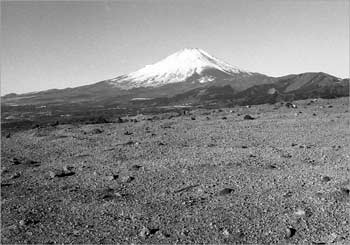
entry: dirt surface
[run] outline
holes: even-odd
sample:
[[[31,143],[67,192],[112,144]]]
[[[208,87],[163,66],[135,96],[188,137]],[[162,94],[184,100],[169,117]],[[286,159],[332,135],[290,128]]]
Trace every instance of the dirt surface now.
[[[192,111],[187,115],[155,120],[138,120],[134,122],[92,125],[61,125],[18,132],[2,137],[1,162],[1,243],[217,243],[350,243],[350,164],[349,97],[331,100],[305,101],[296,101],[297,108],[288,108],[281,104]],[[248,113],[253,119],[243,119]]]

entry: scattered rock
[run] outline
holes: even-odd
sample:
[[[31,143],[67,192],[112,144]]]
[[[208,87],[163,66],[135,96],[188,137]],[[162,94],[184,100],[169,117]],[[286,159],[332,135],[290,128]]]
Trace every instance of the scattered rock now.
[[[343,187],[340,189],[342,194],[348,197],[350,196],[350,189]]]
[[[136,143],[132,141],[129,141],[124,144],[125,145],[134,145]]]
[[[302,209],[298,208],[294,213],[296,216],[305,216],[306,212]]]
[[[23,163],[17,158],[12,158],[11,161],[13,164],[13,165],[17,165]]]
[[[297,108],[297,105],[289,102],[288,102],[284,105],[288,108],[294,108],[292,109]]]
[[[322,178],[322,182],[327,182],[331,181],[331,178],[329,176],[325,176]]]
[[[244,149],[248,148],[248,146],[243,145],[240,147]]]
[[[293,193],[294,192],[289,191],[287,192],[282,196],[286,198],[292,197]]]
[[[293,156],[289,153],[283,153],[281,156],[281,157],[286,158],[290,158]]]
[[[20,220],[19,223],[20,226],[25,226],[26,224],[25,220]]]
[[[109,175],[111,176],[107,176],[107,180],[111,181],[115,180],[119,178],[119,175]]]
[[[59,121],[56,121],[50,124],[52,125],[49,125],[54,127],[59,125]]]
[[[102,200],[107,201],[109,201],[126,196],[124,195],[118,192],[117,192],[113,189],[107,188],[109,189],[107,189],[103,191],[102,190],[101,196],[100,196]]]
[[[119,116],[116,122],[119,123],[123,123],[124,122],[122,118],[120,117]]]
[[[293,143],[290,145],[293,147],[298,145],[299,144]]]
[[[222,235],[223,234],[225,236],[229,236],[230,234],[230,233],[227,229],[223,229]]]
[[[160,146],[164,146],[165,144],[161,142],[159,142],[158,145]]]
[[[217,194],[221,196],[230,194],[234,192],[234,189],[230,188],[225,188],[223,189]]]
[[[26,159],[24,162],[25,165],[32,167],[39,167],[40,166],[40,162],[34,161],[35,160]]]
[[[191,120],[196,120],[196,118],[195,117],[191,117]]]
[[[143,227],[140,232],[140,234],[139,232],[140,237],[145,238],[149,236],[150,235],[150,231],[147,227]]]
[[[311,114],[314,116],[317,116],[317,114],[315,113]]]
[[[65,166],[62,168],[64,172],[69,172],[73,170],[74,168],[74,167],[66,165],[67,166]]]
[[[277,166],[273,164],[269,164],[268,167],[270,169],[276,169],[277,167]]]
[[[51,179],[52,178],[58,177],[59,178],[64,177],[71,176],[75,174],[75,172],[71,171],[67,170],[69,171],[61,170],[56,170],[54,171],[49,171],[49,175]]]
[[[5,136],[6,138],[10,138],[11,136],[10,132],[9,134],[8,132]]]
[[[130,170],[138,170],[144,166],[138,165],[134,165],[130,167]]]
[[[254,120],[255,118],[250,115],[245,115],[244,118],[244,120]]]
[[[122,182],[124,183],[128,183],[132,182],[135,178],[132,176],[123,176],[121,179]]]
[[[99,134],[103,133],[103,130],[102,130],[98,128],[94,129],[90,132],[93,134]]]
[[[14,174],[10,176],[10,179],[15,179],[20,177],[22,175],[18,172],[14,173]]]
[[[215,147],[217,145],[213,143],[210,143],[206,146],[209,147]]]
[[[157,234],[158,239],[163,239],[169,237],[170,237],[170,235],[159,230],[158,229],[155,233],[156,236]],[[152,234],[152,231],[151,232]]]
[[[123,134],[126,135],[132,135],[134,133],[127,131]]]
[[[293,227],[288,227],[286,230],[286,237],[287,239],[293,237],[296,233],[296,229],[292,228]]]
[[[228,118],[226,117],[222,117],[222,120],[226,120]]]

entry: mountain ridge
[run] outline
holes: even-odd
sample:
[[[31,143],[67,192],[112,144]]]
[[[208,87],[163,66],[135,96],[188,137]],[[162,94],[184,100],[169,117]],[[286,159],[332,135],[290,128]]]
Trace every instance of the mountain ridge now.
[[[267,86],[281,94],[295,94],[292,98],[307,97],[328,96],[327,91],[333,96],[345,96],[349,95],[348,86],[348,79],[343,79],[321,72],[312,72],[297,74],[291,74],[279,77],[272,77],[259,73],[244,70],[220,60],[200,49],[194,48],[187,48],[174,53],[159,61],[131,73],[91,84],[72,88],[57,89],[21,94],[11,94],[2,96],[1,105],[59,104],[75,103],[91,105],[98,104],[103,105],[107,100],[109,104],[120,104],[127,105],[136,98],[146,98],[149,104],[154,99],[159,98],[163,101],[175,101],[181,103],[177,98],[183,98],[187,95],[191,95],[194,101],[198,103],[205,103],[206,98],[203,94],[207,95],[208,101],[215,97],[219,101],[221,92],[226,100],[231,97],[230,101],[240,103],[244,101],[249,104],[249,101],[256,101],[258,96],[260,102],[271,101],[271,95],[264,90]],[[226,91],[217,88],[227,86],[231,88]],[[195,93],[204,89],[209,90],[199,95]],[[256,87],[262,90],[255,91]]]

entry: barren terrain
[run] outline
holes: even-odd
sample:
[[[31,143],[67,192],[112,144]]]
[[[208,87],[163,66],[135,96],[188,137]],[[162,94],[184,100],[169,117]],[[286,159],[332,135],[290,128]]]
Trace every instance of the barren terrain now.
[[[83,125],[59,125],[22,131],[8,134],[1,139],[1,243],[8,243],[275,243],[350,243],[350,163],[349,98],[313,101],[309,100],[295,102],[298,108],[288,108],[284,104],[264,105],[207,110],[199,109],[184,115],[161,114],[157,116],[139,116],[135,122]],[[254,120],[244,120],[246,114],[253,116]]]

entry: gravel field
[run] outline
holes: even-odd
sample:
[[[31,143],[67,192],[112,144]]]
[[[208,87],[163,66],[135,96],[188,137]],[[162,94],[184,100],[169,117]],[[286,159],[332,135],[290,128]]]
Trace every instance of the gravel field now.
[[[12,133],[1,139],[1,243],[173,243],[335,243],[346,244],[350,242],[350,157],[349,98],[312,101],[295,101],[297,108],[289,108],[280,104],[206,110],[202,109],[193,110],[187,115],[139,116],[135,122],[87,125],[60,125]],[[255,120],[245,120],[244,115],[251,115]]]

